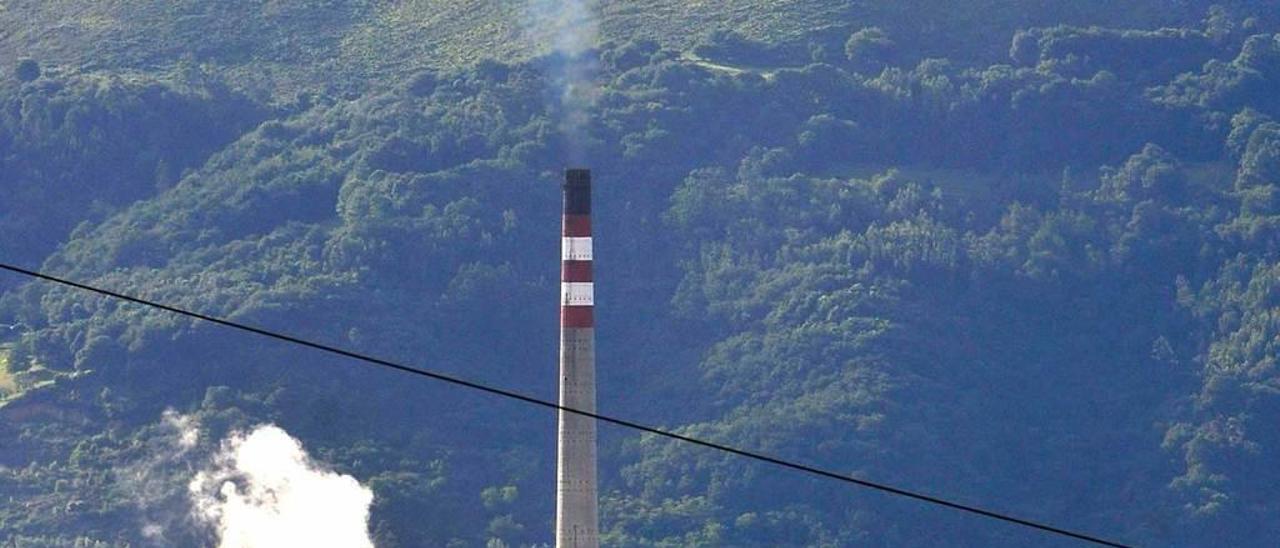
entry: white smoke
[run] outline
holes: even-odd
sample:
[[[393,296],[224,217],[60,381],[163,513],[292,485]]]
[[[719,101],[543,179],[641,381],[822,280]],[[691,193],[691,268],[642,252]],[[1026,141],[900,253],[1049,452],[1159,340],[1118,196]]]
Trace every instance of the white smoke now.
[[[139,511],[141,533],[151,544],[159,546],[173,545],[168,535],[174,528],[180,528],[185,524],[186,516],[182,497],[175,492],[173,480],[175,474],[184,469],[190,469],[193,450],[197,445],[200,434],[196,419],[169,409],[164,411],[158,424],[144,447],[141,457],[117,469],[115,479],[118,494],[131,500]]]
[[[215,530],[220,548],[293,547],[373,547],[368,532],[369,509],[373,499],[372,492],[352,477],[327,470],[310,458],[300,442],[277,426],[264,424],[247,433],[235,433],[223,442],[210,467],[197,473],[188,486],[196,519]]]
[[[179,457],[184,455],[196,446],[200,432],[195,419],[188,415],[181,414],[172,409],[167,409],[162,415],[162,421],[165,426],[170,429],[174,437],[173,442]]]
[[[529,11],[536,36],[550,31],[552,49],[564,58],[564,64],[557,66],[559,73],[552,75],[561,112],[560,127],[566,138],[571,160],[578,163],[584,160],[586,135],[591,113],[600,95],[596,80],[598,65],[593,56],[587,55],[599,40],[598,11],[598,0],[529,0]]]
[[[597,43],[599,30],[596,16],[597,2],[593,0],[530,0],[536,4],[541,4],[539,11],[549,16],[555,43],[555,50],[570,55],[579,55],[587,51]]]

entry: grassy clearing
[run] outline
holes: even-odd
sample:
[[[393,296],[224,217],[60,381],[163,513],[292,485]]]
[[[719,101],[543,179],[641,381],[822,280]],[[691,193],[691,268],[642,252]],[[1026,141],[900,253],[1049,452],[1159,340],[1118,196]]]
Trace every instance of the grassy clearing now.
[[[11,349],[10,345],[0,345],[0,400],[4,400],[18,393],[19,389],[17,382],[13,375],[9,369]]]

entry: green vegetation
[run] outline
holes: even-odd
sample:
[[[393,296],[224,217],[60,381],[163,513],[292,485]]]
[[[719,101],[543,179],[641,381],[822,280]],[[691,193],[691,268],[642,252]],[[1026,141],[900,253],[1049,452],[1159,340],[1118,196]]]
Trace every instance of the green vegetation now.
[[[322,90],[337,95],[362,92],[378,82],[394,81],[415,70],[466,67],[487,59],[515,64],[548,53],[555,38],[523,2],[339,0],[320,2],[300,0],[240,0],[215,3],[187,0],[159,3],[143,0],[100,2],[53,0],[0,10],[0,26],[15,30],[0,37],[0,58],[32,57],[43,65],[89,70],[183,73],[204,69],[226,75],[248,94],[290,102],[296,95]],[[936,0],[876,1],[826,0],[733,0],[717,2],[689,2],[678,0],[641,0],[598,3],[601,39],[617,43],[651,41],[682,52],[729,35],[771,45],[771,62],[783,58],[792,64],[843,57],[851,32],[878,26],[904,46],[897,50],[907,64],[926,58],[949,58],[959,62],[1002,62],[1008,57],[1010,37],[1019,29],[1067,25],[1149,29],[1197,25],[1205,15],[1204,5],[1146,0],[1118,4],[1099,0],[942,3]],[[1222,2],[1232,13],[1254,13],[1256,25],[1273,22],[1276,0],[1227,0]]]
[[[37,62],[31,59],[25,59],[20,61],[15,69],[14,74],[17,79],[22,82],[30,82],[39,78],[41,74],[41,70]]]
[[[625,2],[601,8],[602,43],[587,55],[599,89],[581,140],[569,142],[557,79],[566,64],[511,6],[431,2],[226,3],[48,2],[0,11],[0,20],[36,22],[0,40],[0,54],[28,50],[44,74],[0,84],[0,256],[109,288],[545,397],[554,397],[556,261],[560,171],[575,152],[596,172],[601,410],[695,435],[1142,545],[1264,545],[1278,530],[1280,355],[1280,32],[1272,2],[1235,2],[1210,10],[1165,2],[1083,3],[780,2]],[[374,489],[371,531],[380,546],[527,546],[549,541],[555,457],[550,414],[414,381],[88,294],[0,276],[0,322],[24,327],[5,350],[1,381],[24,391],[0,408],[0,539],[36,545],[151,542],[142,525],[164,523],[169,544],[208,544],[207,532],[168,520],[182,506],[192,461],[164,460],[166,408],[187,414],[205,430],[193,454],[207,454],[227,432],[270,421],[303,440],[314,455]],[[614,546],[1040,545],[1045,537],[914,504],[827,485],[711,452],[606,428],[601,436],[603,529]]]

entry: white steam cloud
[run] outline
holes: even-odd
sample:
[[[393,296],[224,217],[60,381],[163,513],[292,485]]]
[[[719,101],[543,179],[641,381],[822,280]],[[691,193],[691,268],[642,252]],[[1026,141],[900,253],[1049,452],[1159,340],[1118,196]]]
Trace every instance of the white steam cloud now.
[[[598,0],[529,0],[531,23],[539,35],[549,31],[554,52],[563,56],[563,64],[557,64],[558,73],[552,75],[556,96],[561,108],[560,127],[566,139],[572,162],[584,161],[587,131],[591,113],[600,95],[596,80],[598,65],[593,56],[588,55],[590,49],[598,43],[599,29],[597,17]]]
[[[168,535],[176,529],[183,530],[187,517],[181,494],[175,492],[174,485],[175,474],[181,474],[183,470],[190,470],[190,463],[199,440],[200,432],[197,422],[193,417],[169,409],[163,412],[161,419],[148,441],[142,457],[116,470],[116,481],[119,494],[132,500],[138,509],[141,525],[141,532],[150,544],[158,546],[170,546],[174,542]]]
[[[359,548],[373,546],[368,530],[369,511],[373,498],[372,491],[352,477],[327,470],[310,458],[299,441],[277,426],[264,424],[246,434],[237,432],[223,442],[210,467],[197,473],[187,486],[196,519],[214,529],[220,548],[286,547],[290,546]]]
[[[180,414],[171,409],[167,409],[162,415],[162,422],[172,432],[174,445],[179,456],[184,455],[197,445],[200,431],[195,421],[191,416]]]

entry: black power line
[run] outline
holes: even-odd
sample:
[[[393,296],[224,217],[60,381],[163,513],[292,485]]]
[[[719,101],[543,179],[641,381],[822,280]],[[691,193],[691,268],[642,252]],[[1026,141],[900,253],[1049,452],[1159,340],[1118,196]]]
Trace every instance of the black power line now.
[[[666,431],[627,420],[566,407],[552,402],[436,372],[419,369],[363,354],[236,322],[211,316],[76,282],[0,262],[0,269],[154,308],[278,340],[346,357],[387,368],[444,382],[550,409],[572,413],[628,428],[819,476],[912,499],[1087,542],[1108,546],[1127,548],[1124,544],[1094,536],[998,512],[947,500],[938,497],[916,492],[762,454]]]

